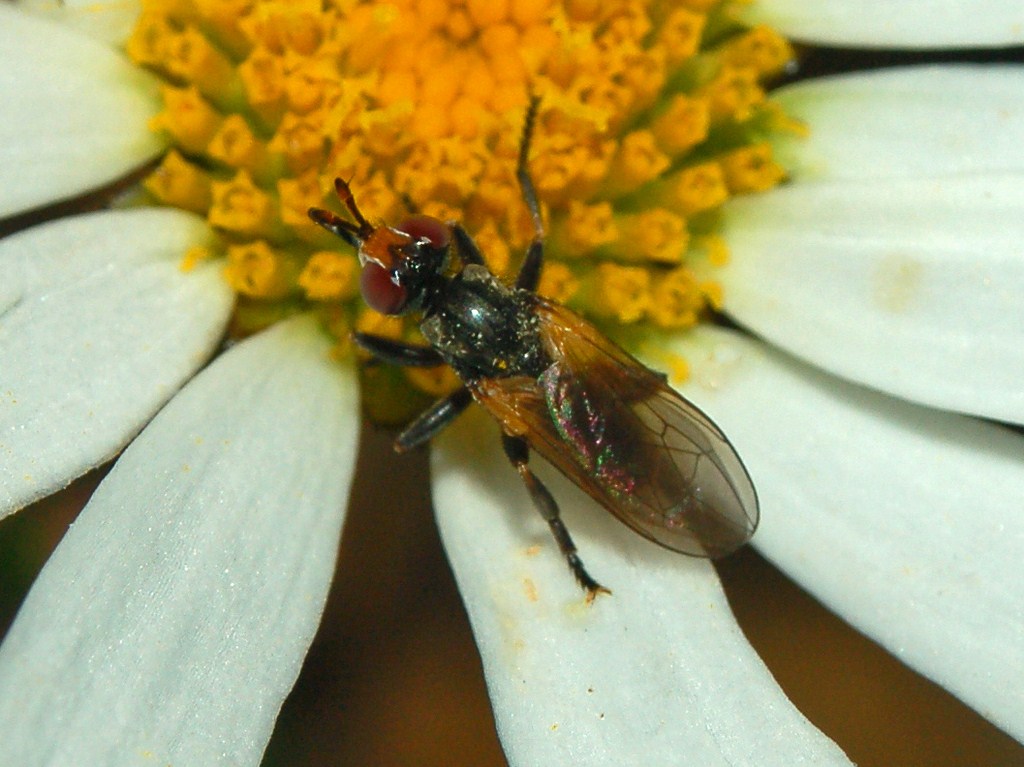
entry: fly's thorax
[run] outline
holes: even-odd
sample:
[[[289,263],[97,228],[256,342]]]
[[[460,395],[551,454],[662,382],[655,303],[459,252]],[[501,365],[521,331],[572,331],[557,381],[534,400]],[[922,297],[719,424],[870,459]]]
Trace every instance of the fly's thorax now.
[[[527,375],[535,377],[549,364],[538,337],[538,321],[533,308],[533,295],[529,292],[506,287],[483,266],[470,265],[448,283],[443,295],[421,322],[420,329],[428,341],[463,380]]]

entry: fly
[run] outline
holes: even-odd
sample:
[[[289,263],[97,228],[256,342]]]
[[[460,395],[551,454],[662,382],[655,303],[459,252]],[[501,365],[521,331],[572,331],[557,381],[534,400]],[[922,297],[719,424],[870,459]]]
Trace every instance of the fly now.
[[[337,178],[335,188],[352,221],[315,207],[308,212],[313,221],[359,250],[361,292],[368,306],[388,316],[414,314],[429,345],[410,344],[366,333],[354,333],[354,342],[380,361],[403,366],[451,366],[463,385],[425,410],[396,438],[395,449],[403,452],[428,442],[475,400],[501,425],[503,450],[521,478],[589,602],[599,593],[611,593],[589,574],[562,519],[555,498],[528,466],[530,451],[537,452],[632,530],[667,548],[692,556],[717,557],[728,554],[751,539],[759,519],[757,495],[747,470],[725,435],[706,414],[667,385],[664,377],[643,365],[576,313],[535,293],[543,263],[544,233],[536,192],[526,165],[539,100],[532,99],[527,110],[518,159],[517,178],[534,226],[534,235],[513,285],[506,285],[488,270],[478,246],[460,223],[415,214],[393,227],[366,220],[346,182]]]

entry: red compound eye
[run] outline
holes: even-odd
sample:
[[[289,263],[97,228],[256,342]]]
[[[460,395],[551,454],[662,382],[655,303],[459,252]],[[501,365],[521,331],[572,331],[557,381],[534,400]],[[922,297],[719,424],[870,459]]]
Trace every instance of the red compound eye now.
[[[386,315],[393,315],[401,313],[408,300],[406,289],[393,283],[389,271],[371,260],[363,266],[360,279],[361,292],[366,303],[375,310]]]
[[[450,241],[450,228],[438,219],[424,215],[414,215],[404,220],[396,229],[408,235],[415,240],[426,239],[434,248],[441,249],[447,247]]]

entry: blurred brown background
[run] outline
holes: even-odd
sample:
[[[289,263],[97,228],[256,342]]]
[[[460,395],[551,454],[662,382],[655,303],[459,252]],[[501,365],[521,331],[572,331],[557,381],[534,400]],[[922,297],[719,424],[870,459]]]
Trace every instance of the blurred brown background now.
[[[391,452],[389,434],[366,429],[336,578],[322,626],[296,688],[286,704],[265,760],[265,767],[340,766],[504,767],[472,636],[441,547],[430,510],[426,452],[398,457]],[[782,686],[802,711],[863,767],[1024,766],[1024,748],[825,611],[749,548],[721,563],[719,570],[741,625]],[[39,567],[99,479],[98,473],[74,484],[70,489],[0,523],[0,630],[5,630]]]

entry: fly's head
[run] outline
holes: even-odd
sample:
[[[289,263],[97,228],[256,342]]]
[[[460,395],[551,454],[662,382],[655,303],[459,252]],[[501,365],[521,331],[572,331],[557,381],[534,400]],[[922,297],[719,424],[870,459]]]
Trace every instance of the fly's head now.
[[[409,216],[396,227],[372,224],[360,213],[347,182],[337,179],[335,185],[339,198],[352,215],[354,222],[345,220],[328,211],[314,208],[308,212],[314,222],[343,239],[357,249],[361,268],[360,285],[363,298],[371,308],[385,315],[400,315],[423,310],[431,295],[432,287],[447,268],[451,247],[451,228],[436,218],[420,215]]]
[[[358,253],[362,269],[360,285],[364,300],[374,309],[384,314],[399,315],[421,310],[430,294],[430,287],[447,266],[450,249],[450,232],[448,227],[439,220],[425,216],[411,216],[396,227],[377,227],[369,237],[360,244]]]

